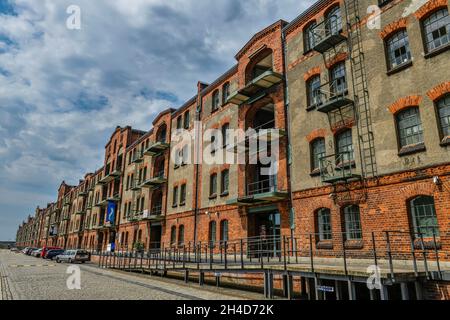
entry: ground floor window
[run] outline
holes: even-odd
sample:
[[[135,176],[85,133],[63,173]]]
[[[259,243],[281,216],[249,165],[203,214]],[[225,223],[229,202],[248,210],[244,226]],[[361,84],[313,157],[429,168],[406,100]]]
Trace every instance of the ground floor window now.
[[[434,201],[433,197],[427,196],[420,196],[415,198],[410,201],[410,210],[411,212],[414,231],[418,237],[421,235],[428,237],[439,236],[439,231],[438,222],[436,214]]]
[[[346,240],[362,240],[362,231],[360,217],[360,210],[359,206],[355,205],[351,205],[344,208],[344,218],[345,230]]]

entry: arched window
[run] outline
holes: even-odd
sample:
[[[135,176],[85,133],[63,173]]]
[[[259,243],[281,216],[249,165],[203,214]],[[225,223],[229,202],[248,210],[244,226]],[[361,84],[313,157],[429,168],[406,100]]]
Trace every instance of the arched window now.
[[[398,131],[399,143],[400,148],[425,142],[424,141],[422,125],[419,111],[419,107],[414,107],[401,111],[396,115],[397,127]]]
[[[362,231],[360,217],[360,210],[359,206],[355,205],[351,205],[344,208],[344,221],[346,240],[362,240]]]
[[[416,237],[420,237],[420,233],[425,237],[439,236],[439,229],[438,222],[436,214],[434,201],[433,197],[427,196],[418,196],[410,201],[410,209],[412,222],[414,230]]]
[[[222,92],[222,102],[223,104],[227,103],[227,101],[230,95],[230,84],[231,83],[227,82],[223,85]]]
[[[182,123],[183,119],[182,121],[182,116],[178,116],[177,119],[177,129],[182,129]]]
[[[346,62],[342,62],[338,63],[330,69],[330,85],[331,97],[335,96],[340,95],[346,94],[347,90],[346,72],[345,63]]]
[[[320,102],[320,94],[319,90],[321,85],[321,82],[320,75],[316,75],[309,79],[306,84],[307,86],[307,106],[309,107],[316,106],[321,103]]]
[[[176,235],[177,237],[176,230],[176,226],[172,226],[171,228],[171,232],[170,241],[171,245],[177,244],[176,243]]]
[[[229,127],[230,127],[228,123],[227,123],[222,126],[221,131],[222,137],[223,147],[227,147],[229,142]]]
[[[185,241],[184,238],[184,225],[180,225],[179,227],[178,238],[178,244],[179,246],[183,246]]]
[[[220,224],[220,239],[222,242],[227,241],[229,240],[228,229],[228,220],[222,220]]]
[[[314,31],[314,27],[315,29],[317,25],[316,21],[312,22],[305,28],[303,32],[304,42],[304,51],[307,52],[313,49],[315,45],[315,40]]]
[[[214,111],[218,109],[220,104],[219,91],[220,90],[216,90],[213,92],[212,101],[212,111]]]
[[[184,117],[184,129],[189,129],[190,125],[190,114],[189,110],[185,112]]]
[[[423,27],[424,40],[427,52],[431,52],[445,45],[450,42],[450,18],[447,8],[443,8],[433,13],[425,19],[424,19],[422,23]]]
[[[322,208],[317,211],[317,224],[319,236],[319,240],[322,241],[328,240],[332,240],[332,232],[331,219],[331,215],[330,210],[326,208]]]
[[[226,169],[221,172],[221,194],[223,195],[229,192],[229,171],[230,170]]]
[[[354,149],[352,139],[352,131],[350,128],[339,133],[336,137],[336,151],[338,155],[338,163],[343,163],[347,162],[355,160],[354,159]]]
[[[311,171],[315,170],[320,169],[320,162],[323,157],[325,157],[326,153],[325,144],[325,139],[323,138],[318,138],[311,142]]]
[[[440,127],[441,137],[441,139],[449,140],[447,139],[450,138],[450,94],[448,94],[442,98],[437,102],[437,107]]]
[[[216,241],[216,221],[210,221],[209,226],[209,234],[208,239],[211,246],[214,246]]]
[[[388,68],[389,70],[410,62],[412,57],[411,54],[408,35],[406,30],[402,29],[391,36],[386,40],[386,47],[388,62]]]
[[[212,197],[217,195],[217,175],[216,173],[212,173],[210,177],[210,196]]]
[[[326,15],[326,34],[329,35],[334,35],[339,34],[342,30],[342,20],[341,11],[339,6],[334,6]]]

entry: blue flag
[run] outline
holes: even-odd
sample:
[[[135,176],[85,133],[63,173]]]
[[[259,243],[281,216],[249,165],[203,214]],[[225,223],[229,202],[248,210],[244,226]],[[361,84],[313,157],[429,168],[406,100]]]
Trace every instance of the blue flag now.
[[[114,224],[115,221],[116,209],[117,206],[115,202],[109,200],[107,208],[107,213],[106,222],[108,222],[112,224]]]

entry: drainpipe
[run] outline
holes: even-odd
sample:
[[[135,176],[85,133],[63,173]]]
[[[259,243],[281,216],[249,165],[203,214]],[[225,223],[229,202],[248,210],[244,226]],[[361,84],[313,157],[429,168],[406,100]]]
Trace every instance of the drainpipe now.
[[[288,161],[287,165],[288,169],[287,172],[288,184],[288,188],[290,207],[290,221],[291,237],[292,245],[294,241],[295,219],[295,212],[293,204],[294,202],[292,190],[292,183],[291,179],[292,175],[292,171],[291,154],[292,156],[290,140],[291,134],[291,118],[289,110],[289,106],[290,102],[289,99],[288,76],[286,67],[287,65],[287,55],[286,40],[284,30],[282,30],[281,33],[282,50],[283,58],[284,88],[285,116],[287,136],[287,148]]]
[[[194,129],[196,135],[199,133],[200,137],[196,136],[194,141],[195,149],[194,160],[197,159],[195,166],[195,190],[194,213],[194,248],[196,248],[198,235],[197,227],[198,223],[198,216],[199,210],[198,206],[199,188],[200,188],[199,183],[199,177],[200,173],[199,171],[200,167],[199,163],[202,158],[202,155],[200,147],[201,145],[200,140],[198,140],[202,138],[201,132],[202,128],[198,128],[199,132],[195,131],[195,124]],[[202,101],[202,97],[200,93],[202,88],[199,82],[197,101],[197,106],[195,116],[195,121],[200,123],[201,119]]]

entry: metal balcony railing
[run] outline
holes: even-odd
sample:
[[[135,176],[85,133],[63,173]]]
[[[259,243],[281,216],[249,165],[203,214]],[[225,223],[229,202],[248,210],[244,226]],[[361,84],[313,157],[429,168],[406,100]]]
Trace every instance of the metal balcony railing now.
[[[338,44],[347,39],[342,33],[342,20],[340,16],[334,15],[327,18],[322,22],[312,29],[313,42],[313,46],[314,50],[322,54]]]
[[[354,172],[355,163],[353,159],[354,159],[354,152],[343,152],[343,153],[322,157],[319,162],[322,181],[326,183],[333,183],[341,181],[346,181],[350,179],[360,178],[360,176]]]
[[[314,102],[318,108],[318,111],[327,113],[329,112],[348,105],[354,102],[348,98],[347,81],[345,76],[337,78],[330,82],[323,84],[313,92]]]
[[[250,183],[247,186],[247,195],[250,196],[258,194],[260,194],[272,192],[276,192],[277,188],[276,177],[270,177],[270,178]]]

